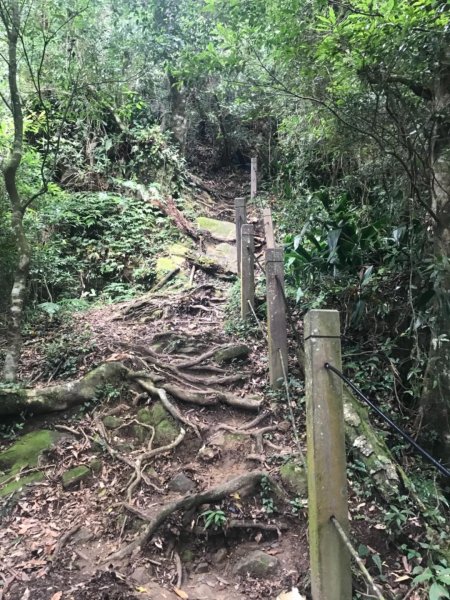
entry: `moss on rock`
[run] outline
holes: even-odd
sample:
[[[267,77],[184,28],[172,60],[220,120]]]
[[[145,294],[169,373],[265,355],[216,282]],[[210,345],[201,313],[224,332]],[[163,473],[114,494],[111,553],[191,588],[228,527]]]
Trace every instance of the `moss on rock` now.
[[[214,355],[214,360],[219,364],[223,364],[231,361],[235,359],[242,359],[247,357],[250,352],[250,348],[244,344],[238,344],[226,347],[218,350]]]
[[[62,476],[62,484],[64,489],[68,489],[75,486],[79,483],[87,478],[91,473],[91,469],[84,465],[80,465],[80,466],[72,468],[64,472]]]
[[[289,461],[280,467],[280,476],[283,483],[288,489],[292,493],[300,497],[307,497],[307,475],[303,466],[294,461]]]
[[[221,221],[214,219],[206,217],[198,217],[196,222],[200,229],[204,229],[210,232],[212,236],[220,239],[226,241],[233,241],[236,239],[235,228],[235,224],[231,222],[225,221]]]
[[[112,430],[117,428],[121,426],[123,422],[120,418],[113,415],[109,415],[103,418],[103,423],[106,429],[110,429]]]
[[[175,440],[178,436],[179,432],[172,419],[165,419],[160,422],[156,428],[154,442],[156,446],[161,446],[169,444]]]
[[[174,421],[161,402],[157,402],[150,408],[143,408],[138,411],[137,418],[139,422],[154,427],[155,431],[154,443],[155,447],[168,444],[175,440],[179,432]],[[134,430],[137,438],[142,442],[150,436],[150,431],[142,427],[138,430],[138,424]]]
[[[16,473],[25,467],[33,467],[37,465],[39,457],[44,450],[48,450],[64,435],[58,432],[49,430],[39,430],[29,433],[23,436],[9,448],[7,450],[0,452],[0,468],[5,471],[9,471],[9,476]]]
[[[24,486],[28,484],[37,482],[42,481],[44,477],[44,473],[40,472],[35,472],[22,477],[16,476],[19,478],[9,482],[5,485],[3,487],[0,480],[0,497],[7,496],[16,492],[20,491]]]

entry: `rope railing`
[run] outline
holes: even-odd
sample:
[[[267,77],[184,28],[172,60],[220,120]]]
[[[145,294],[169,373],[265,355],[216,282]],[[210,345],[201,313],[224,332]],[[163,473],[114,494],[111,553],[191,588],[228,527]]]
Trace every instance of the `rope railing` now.
[[[371,408],[393,429],[419,453],[424,458],[428,461],[446,477],[450,477],[450,471],[433,457],[432,455],[421,446],[389,417],[372,401],[366,396],[354,385],[352,381],[345,376],[342,372],[327,362],[324,365],[325,369],[329,370],[336,374],[354,393],[357,397],[367,404]]]
[[[311,589],[313,600],[352,600],[352,586],[351,557],[368,585],[368,597],[386,600],[354,546],[348,534],[350,528],[347,493],[347,473],[342,388],[327,372],[331,372],[347,384],[356,396],[370,406],[381,418],[445,476],[450,477],[450,471],[435,459],[358,389],[341,371],[341,337],[338,311],[312,310],[304,318],[304,339],[302,339],[284,288],[284,250],[276,245],[270,208],[263,211],[264,236],[266,241],[265,264],[262,265],[254,250],[251,226],[247,225],[246,204],[244,199],[236,199],[236,235],[241,285],[241,314],[254,319],[268,345],[270,385],[275,389],[285,388],[285,394],[298,456],[308,475],[308,516],[311,578]],[[288,374],[287,330],[290,326],[305,370],[308,453],[304,455],[293,409]],[[256,314],[254,303],[254,285],[255,265],[265,274],[267,293],[267,332]],[[252,199],[256,193],[256,161],[252,161]]]

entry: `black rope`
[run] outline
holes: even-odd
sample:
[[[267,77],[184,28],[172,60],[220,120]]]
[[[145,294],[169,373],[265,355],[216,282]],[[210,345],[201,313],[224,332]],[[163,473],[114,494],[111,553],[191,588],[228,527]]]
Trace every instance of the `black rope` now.
[[[345,376],[337,369],[328,363],[325,363],[324,367],[337,375],[344,381],[357,396],[374,410],[385,422],[405,439],[410,445],[414,447],[419,454],[431,463],[446,477],[450,477],[450,471],[440,463],[395,423],[368,398]]]

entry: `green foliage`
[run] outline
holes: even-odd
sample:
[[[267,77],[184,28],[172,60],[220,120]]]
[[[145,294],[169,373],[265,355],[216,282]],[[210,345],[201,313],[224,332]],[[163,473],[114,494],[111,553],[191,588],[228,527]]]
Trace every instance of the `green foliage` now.
[[[154,280],[154,258],[169,239],[177,240],[178,235],[171,230],[166,219],[146,202],[133,198],[101,193],[91,193],[65,194],[57,203],[50,201],[43,206],[33,227],[38,230],[39,245],[36,250],[30,276],[32,288],[38,298],[50,299],[50,303],[41,303],[41,310],[57,310],[53,299],[63,300],[78,296],[92,299],[102,294],[106,301],[128,299],[137,293],[148,288]]]
[[[45,358],[41,365],[42,374],[41,377],[45,379],[57,377],[61,379],[70,378],[77,374],[80,367],[83,363],[84,357],[94,349],[89,331],[86,331],[81,333],[73,332],[62,333],[57,339],[46,344],[44,351]]]
[[[210,528],[224,528],[227,522],[227,518],[223,510],[216,508],[202,512],[201,516],[204,520],[204,529],[206,530]]]
[[[445,561],[438,564],[432,564],[425,568],[418,566],[414,568],[413,573],[415,576],[412,584],[417,585],[422,583],[426,583],[428,587],[428,600],[438,600],[442,598],[450,598],[450,569]]]
[[[224,331],[229,335],[237,336],[238,338],[247,339],[253,337],[261,337],[261,332],[255,319],[253,314],[246,319],[241,318],[241,295],[240,279],[233,283],[230,289],[227,303],[225,307],[225,311],[226,319],[224,325]],[[258,318],[261,322],[265,319],[264,310],[266,304],[259,304],[255,310]],[[255,299],[261,294],[261,286],[257,284],[255,292]]]
[[[260,493],[262,505],[265,512],[270,515],[276,513],[277,509],[273,495],[272,487],[270,481],[267,477],[263,476],[261,479],[261,491]]]

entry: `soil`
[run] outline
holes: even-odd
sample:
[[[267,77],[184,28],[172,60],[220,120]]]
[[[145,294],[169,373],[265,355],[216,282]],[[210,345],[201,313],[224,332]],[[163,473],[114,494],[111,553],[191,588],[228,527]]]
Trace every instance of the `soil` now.
[[[43,457],[39,467],[45,474],[44,480],[28,486],[21,498],[1,498],[0,560],[3,582],[2,600],[107,600],[157,598],[201,600],[275,600],[278,594],[295,586],[307,597],[309,588],[306,501],[283,488],[281,497],[267,484],[249,495],[235,493],[214,505],[204,505],[192,514],[173,514],[158,530],[148,545],[121,559],[109,560],[110,555],[136,538],[144,523],[134,512],[139,511],[150,518],[169,502],[185,494],[170,490],[169,484],[181,471],[195,484],[194,494],[253,470],[263,470],[281,486],[279,467],[298,453],[290,427],[267,433],[262,438],[229,432],[222,425],[238,429],[255,418],[255,414],[222,405],[203,407],[172,400],[180,412],[203,432],[201,441],[190,428],[181,444],[169,452],[156,457],[146,466],[146,481],[141,481],[127,503],[127,491],[133,470],[95,441],[96,425],[111,411],[125,423],[136,418],[138,409],[156,402],[151,397],[138,397],[138,390],[104,390],[102,401],[71,411],[28,420],[24,429],[63,426],[73,432]],[[38,386],[60,382],[73,375],[46,366],[45,345],[64,336],[73,341],[82,339],[86,349],[77,365],[77,378],[104,361],[121,361],[132,370],[159,370],[146,362],[144,349],[159,343],[163,332],[171,342],[160,350],[161,359],[169,364],[184,352],[173,336],[183,335],[195,356],[211,347],[243,340],[224,333],[225,309],[231,283],[196,270],[192,290],[177,290],[173,281],[141,308],[135,300],[75,313],[69,322],[49,323],[25,342],[20,376]],[[265,401],[261,409],[269,415],[257,426],[275,425],[290,419],[283,393],[273,394],[267,387],[266,341],[257,326],[244,338],[251,351],[246,361],[236,361],[225,367],[224,376],[244,372],[245,380],[224,388],[239,396],[255,395]],[[205,182],[209,188],[219,189],[207,216],[231,220],[233,213],[232,198],[242,192],[242,176],[228,173],[219,186],[216,181]],[[236,575],[232,567],[252,550],[261,550],[278,558],[280,566],[276,574],[261,578]],[[103,432],[109,444],[134,463],[149,441],[137,442],[132,425]],[[92,464],[93,459],[100,460],[100,468],[68,490],[62,487],[61,475],[70,468]],[[384,533],[368,527],[360,527],[366,546],[380,548]],[[305,445],[303,404],[299,400],[293,403],[303,450]],[[223,511],[227,522],[206,528],[204,511]],[[253,521],[261,527],[228,528],[230,520]],[[200,378],[210,377],[209,362],[190,372]],[[294,379],[301,377],[293,361],[290,371]],[[302,397],[301,383],[296,389],[296,400]],[[154,303],[163,309],[155,319]],[[249,218],[257,223],[259,215],[254,213]]]

